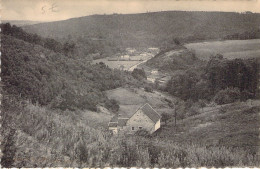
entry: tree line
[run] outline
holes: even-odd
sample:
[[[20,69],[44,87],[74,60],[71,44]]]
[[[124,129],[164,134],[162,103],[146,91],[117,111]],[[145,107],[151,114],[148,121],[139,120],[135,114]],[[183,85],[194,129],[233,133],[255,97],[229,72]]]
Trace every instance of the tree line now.
[[[224,59],[222,55],[216,55],[210,59],[208,63],[204,66],[190,69],[187,70],[182,73],[175,75],[169,80],[165,88],[166,91],[173,95],[185,100],[190,100],[197,101],[201,99],[212,100],[218,103],[222,104],[230,102],[235,99],[236,100],[256,99],[259,93],[257,86],[259,78],[259,59],[245,59],[247,60],[240,59],[230,60]]]
[[[29,43],[36,44],[44,47],[45,48],[52,50],[55,52],[58,52],[67,55],[73,53],[76,47],[75,43],[73,41],[69,40],[63,44],[62,43],[50,38],[43,38],[36,34],[31,34],[24,31],[23,30],[22,28],[18,27],[15,25],[11,26],[10,23],[6,23],[0,25],[2,31],[1,33],[5,35],[9,35],[18,39],[25,41]]]

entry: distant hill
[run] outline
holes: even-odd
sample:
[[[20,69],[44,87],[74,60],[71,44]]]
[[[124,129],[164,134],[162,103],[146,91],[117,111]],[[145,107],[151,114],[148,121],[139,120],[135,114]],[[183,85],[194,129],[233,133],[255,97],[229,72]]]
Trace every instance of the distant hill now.
[[[124,14],[102,15],[95,15],[69,19],[68,20],[44,23],[24,26],[24,30],[32,33],[36,33],[42,36],[62,39],[69,36],[73,39],[84,42],[87,39],[105,41],[112,41],[118,45],[125,47],[160,46],[163,41],[176,37],[185,39],[189,41],[208,39],[219,39],[235,33],[242,33],[248,31],[254,31],[259,29],[260,21],[260,14],[256,13],[245,14],[229,12],[196,12],[174,11],[167,11],[163,12],[158,12],[135,14]]]
[[[2,23],[10,23],[12,25],[20,26],[31,25],[35,24],[42,23],[41,21],[37,21],[23,20],[2,20]]]

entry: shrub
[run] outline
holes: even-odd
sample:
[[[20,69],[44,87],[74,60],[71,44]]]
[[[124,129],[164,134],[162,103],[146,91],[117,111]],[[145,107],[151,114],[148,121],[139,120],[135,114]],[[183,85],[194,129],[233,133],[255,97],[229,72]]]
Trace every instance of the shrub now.
[[[139,69],[135,68],[132,73],[131,73],[134,78],[140,80],[148,78],[147,77],[144,70],[143,69]]]
[[[171,115],[169,113],[165,113],[165,112],[161,114],[161,121],[165,123],[171,118]]]
[[[109,100],[106,100],[105,105],[105,107],[115,113],[119,110],[119,105],[117,101],[113,99]]]
[[[144,90],[147,92],[153,92],[153,91],[152,87],[147,85],[147,86],[144,87]]]
[[[135,135],[139,136],[143,136],[146,137],[150,135],[148,131],[144,129],[141,129],[137,131],[136,130]]]
[[[226,104],[234,102],[240,99],[240,92],[238,88],[227,88],[223,90],[221,90],[217,93],[213,99],[214,102],[218,104]]]

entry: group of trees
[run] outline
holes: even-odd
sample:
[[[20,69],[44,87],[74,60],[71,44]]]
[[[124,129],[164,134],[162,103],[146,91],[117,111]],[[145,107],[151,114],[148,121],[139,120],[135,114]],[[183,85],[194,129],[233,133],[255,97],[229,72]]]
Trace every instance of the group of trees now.
[[[62,43],[50,38],[43,38],[36,34],[31,34],[26,32],[21,29],[23,28],[18,27],[15,25],[11,26],[9,23],[5,23],[0,25],[2,32],[5,35],[9,35],[16,38],[30,43],[39,45],[43,46],[43,47],[54,51],[55,52],[64,53],[62,54],[68,55],[74,52],[75,48],[76,47],[74,42],[70,40],[63,44]]]
[[[228,103],[237,100],[242,100],[251,98],[256,98],[258,92],[257,85],[259,77],[258,72],[259,67],[259,63],[257,59],[251,59],[245,60],[239,59],[231,60],[223,59],[222,55],[218,55],[212,58],[207,64],[208,65],[197,68],[190,69],[178,74],[173,76],[168,82],[165,89],[171,94],[185,100],[190,100],[197,101],[200,99],[210,100],[214,98],[214,101],[220,104]]]
[[[256,30],[248,31],[241,33],[237,33],[230,35],[225,36],[224,39],[231,40],[239,40],[254,39],[259,39],[260,37],[260,29]]]

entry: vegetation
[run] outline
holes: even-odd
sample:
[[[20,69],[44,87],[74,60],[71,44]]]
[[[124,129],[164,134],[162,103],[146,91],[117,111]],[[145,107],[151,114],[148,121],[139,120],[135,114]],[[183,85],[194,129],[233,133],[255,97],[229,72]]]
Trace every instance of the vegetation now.
[[[221,40],[202,42],[185,44],[185,45],[189,50],[193,51],[197,58],[201,60],[210,61],[211,57],[217,54],[222,54],[224,58],[229,59],[237,59],[241,58],[242,59],[259,58],[260,56],[259,47],[260,43],[260,39],[253,39],[251,40]]]
[[[166,90],[173,95],[181,98],[185,100],[190,99],[194,101],[201,99],[211,100],[215,96],[214,100],[219,104],[229,103],[238,100],[252,99],[257,97],[257,90],[258,74],[259,62],[255,59],[244,60],[240,59],[231,60],[223,59],[223,56],[217,55],[208,62],[206,66],[190,69],[178,74],[174,75],[168,83],[167,82]]]
[[[34,44],[40,45],[45,48],[52,50],[55,52],[57,52],[62,53],[67,55],[74,52],[75,48],[75,44],[71,41],[64,44],[61,43],[49,38],[43,38],[36,34],[34,34],[26,33],[26,32],[21,29],[23,28],[18,27],[15,25],[12,26],[8,23],[4,23],[6,24],[1,24],[1,29],[3,34],[5,35],[9,35],[18,39],[20,39],[26,42],[28,42]]]
[[[115,113],[119,110],[119,106],[117,101],[113,99],[109,100],[108,99],[105,103],[105,107]]]
[[[107,49],[114,46],[119,47],[119,49],[130,47],[145,47],[154,46],[161,47],[164,42],[176,39],[180,42],[185,42],[198,41],[212,39],[221,39],[228,35],[239,33],[255,31],[259,30],[260,18],[260,14],[255,13],[251,14],[245,14],[230,12],[198,12],[176,11],[166,11],[162,12],[153,12],[138,14],[127,14],[105,15],[95,15],[71,19],[63,21],[24,26],[23,29],[27,31],[36,33],[44,37],[48,37],[56,39],[65,39],[70,35],[75,43],[82,48],[90,46],[89,43],[98,44]],[[99,47],[96,49],[100,50],[103,49]]]
[[[258,166],[259,162],[256,149],[259,139],[259,130],[258,117],[259,103],[251,102],[244,100],[257,98],[259,93],[257,86],[259,61],[255,59],[241,60],[243,59],[228,60],[219,55],[212,58],[207,62],[203,62],[198,59],[195,52],[182,46],[183,42],[219,38],[238,32],[258,28],[259,22],[259,14],[249,14],[206,12],[177,12],[150,13],[134,15],[97,15],[64,21],[27,26],[22,29],[42,34],[45,38],[25,32],[20,28],[6,24],[1,24],[2,56],[2,72],[1,76],[3,84],[2,117],[2,126],[0,130],[3,137],[2,150],[4,154],[0,164],[5,167],[55,167],[59,166],[80,167],[181,167],[190,167],[205,166],[209,167],[246,166]],[[164,46],[156,57],[147,62],[148,66],[172,74],[164,90],[170,94],[154,91],[151,85],[145,84],[146,75],[144,70],[136,69],[131,73],[110,68],[103,63],[90,64],[90,60],[104,57],[119,52],[126,46]],[[112,116],[101,111],[96,113],[97,105],[105,107],[115,113],[119,111],[128,109],[133,111],[142,104],[147,102],[151,103],[159,113],[164,112],[161,119],[166,124],[152,135],[142,130],[131,136],[124,135],[117,137],[110,134],[107,129],[107,124]],[[169,45],[162,45],[163,41]],[[56,28],[62,25],[62,29]],[[234,103],[239,100],[243,102]]]
[[[7,24],[3,24],[4,30],[4,34],[2,37],[2,79],[4,86],[4,90],[9,94],[14,95],[23,99],[29,100],[33,103],[38,103],[41,105],[49,105],[54,108],[59,108],[63,110],[68,109],[87,109],[95,111],[97,103],[105,103],[107,99],[104,93],[105,90],[113,89],[121,86],[125,84],[129,81],[134,85],[135,81],[131,75],[117,70],[112,70],[102,63],[93,65],[89,63],[87,59],[81,58],[71,58],[60,53],[54,52],[56,50],[49,50],[49,47],[36,44],[27,39],[27,41],[20,40],[16,38],[19,35],[28,35],[29,38],[32,35],[25,33],[19,29],[20,33],[7,33],[12,31],[17,28],[14,26],[10,28]],[[47,39],[40,39],[39,42],[45,41]],[[58,44],[54,39],[52,41]]]
[[[131,73],[134,78],[138,80],[142,80],[147,78],[144,70],[143,69],[139,69],[135,68],[132,73]]]
[[[194,66],[203,64],[203,62],[201,61],[196,57],[194,52],[189,50],[185,47],[181,45],[176,45],[172,44],[174,45],[170,45],[170,47],[161,48],[161,50],[156,56],[151,59],[147,61],[146,65],[153,68],[157,68],[159,71],[168,72],[172,72],[178,70],[185,70]]]
[[[90,116],[84,116],[84,111],[68,111],[52,110],[29,103],[10,102],[6,96],[4,102],[3,125],[1,132],[4,139],[3,151],[13,151],[13,160],[3,163],[5,167],[54,167],[59,166],[82,167],[103,167],[110,166],[114,167],[118,166],[123,167],[135,166],[140,167],[184,167],[189,166],[194,167],[199,166],[216,167],[239,166],[258,166],[258,162],[257,155],[249,149],[245,150],[239,147],[215,146],[214,145],[208,146],[196,144],[191,144],[183,142],[179,144],[168,139],[161,139],[156,137],[136,136],[123,136],[119,138],[109,135],[109,133],[92,127],[93,126],[85,121],[87,120],[99,122],[102,118],[99,117],[90,119]],[[7,159],[7,152],[2,159]],[[8,141],[12,137],[13,143]],[[16,146],[10,146],[11,143]],[[11,128],[16,131],[12,132]]]
[[[237,33],[230,35],[225,36],[224,39],[235,40],[239,40],[254,39],[259,39],[260,37],[260,29],[252,31],[248,31],[241,33]]]

